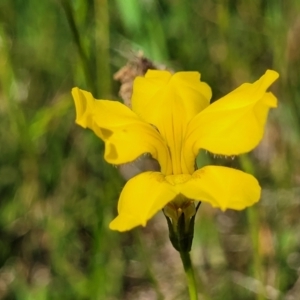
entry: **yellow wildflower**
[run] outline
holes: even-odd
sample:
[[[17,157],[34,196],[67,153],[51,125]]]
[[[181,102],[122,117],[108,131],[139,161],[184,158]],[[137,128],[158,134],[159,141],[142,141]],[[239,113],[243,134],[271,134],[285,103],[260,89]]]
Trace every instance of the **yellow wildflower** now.
[[[173,75],[167,71],[149,70],[144,77],[137,77],[134,82],[132,101],[132,109],[116,101],[102,100],[95,100],[91,93],[75,88],[72,92],[76,107],[76,123],[85,128],[89,128],[105,142],[105,160],[111,164],[118,165],[133,161],[147,152],[160,164],[160,172],[147,171],[133,177],[126,184],[121,193],[118,205],[118,216],[109,224],[112,230],[127,231],[139,225],[145,226],[151,217],[175,199],[186,199],[207,202],[224,210],[228,208],[240,210],[259,201],[261,189],[257,181],[252,175],[230,168],[218,166],[208,166],[195,170],[195,160],[200,148],[213,153],[230,156],[248,152],[257,146],[263,135],[265,124],[269,109],[277,106],[277,100],[274,95],[266,90],[279,77],[277,72],[269,70],[257,81],[252,84],[246,83],[212,104],[209,103],[211,98],[211,88],[205,83],[200,81],[200,74],[196,72],[178,72]]]

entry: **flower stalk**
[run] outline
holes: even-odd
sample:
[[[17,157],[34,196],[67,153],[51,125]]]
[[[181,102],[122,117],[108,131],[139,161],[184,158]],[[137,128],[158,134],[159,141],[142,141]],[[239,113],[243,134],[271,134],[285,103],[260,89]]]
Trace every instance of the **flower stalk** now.
[[[180,256],[182,261],[186,276],[187,280],[188,288],[189,292],[190,300],[198,300],[197,287],[194,272],[193,267],[190,256],[190,253],[186,251],[180,251]]]

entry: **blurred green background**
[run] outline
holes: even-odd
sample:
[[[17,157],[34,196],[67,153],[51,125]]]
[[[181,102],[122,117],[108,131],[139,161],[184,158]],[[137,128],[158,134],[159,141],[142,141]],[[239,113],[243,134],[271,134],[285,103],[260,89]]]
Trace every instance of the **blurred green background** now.
[[[279,71],[281,77],[272,88],[279,100],[279,108],[271,111],[263,142],[255,151],[234,160],[214,157],[204,153],[199,156],[200,164],[221,164],[240,168],[255,175],[263,187],[262,201],[244,212],[230,211],[223,213],[206,205],[201,205],[196,223],[194,243],[192,253],[199,282],[204,282],[200,292],[206,299],[221,300],[276,299],[295,300],[300,299],[300,103],[300,1],[224,0],[205,1],[187,0],[0,0],[0,299],[32,300],[57,299],[71,300],[158,299],[182,300],[187,299],[184,275],[179,256],[169,243],[166,221],[160,212],[145,229],[140,228],[122,234],[108,230],[108,223],[115,217],[118,197],[124,182],[116,169],[103,161],[103,143],[91,132],[74,125],[75,112],[70,92],[73,85],[91,91],[96,98],[118,99],[119,83],[113,81],[113,74],[140,50],[154,62],[163,64],[175,70],[197,70],[212,87],[214,101],[242,83],[257,80],[268,68]]]

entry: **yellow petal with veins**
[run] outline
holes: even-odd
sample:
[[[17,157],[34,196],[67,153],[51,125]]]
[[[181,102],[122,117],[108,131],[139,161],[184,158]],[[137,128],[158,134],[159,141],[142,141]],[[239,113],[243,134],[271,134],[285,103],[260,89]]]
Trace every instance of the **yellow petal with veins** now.
[[[172,162],[173,174],[179,174],[187,171],[182,169],[181,160],[182,143],[185,135],[187,126],[190,121],[195,115],[208,106],[211,95],[211,88],[205,83],[200,81],[200,74],[197,72],[178,72],[173,75],[167,71],[149,70],[144,77],[137,77],[134,82],[132,101],[132,109],[144,120],[149,123],[154,125],[165,140],[169,148]]]
[[[145,120],[159,128],[164,119],[159,116],[170,114],[170,109],[173,106],[180,106],[180,111],[187,122],[188,121],[203,109],[208,106],[212,94],[209,86],[205,83],[200,81],[200,73],[196,72],[178,72],[172,75],[169,71],[149,70],[144,77],[137,77],[134,82],[132,100],[132,110],[134,111]]]
[[[121,193],[118,205],[118,215],[110,224],[110,229],[121,231],[126,231],[140,225],[145,226],[148,220],[150,219],[160,210],[179,195],[186,197],[189,203],[191,199],[210,203],[213,207],[217,207],[223,210],[230,209],[240,210],[252,205],[259,200],[261,189],[257,181],[253,176],[237,170],[229,168],[216,166],[207,166],[191,174],[172,175],[166,176],[158,172],[147,172],[139,174],[128,181]],[[184,206],[184,199],[181,204]]]
[[[183,156],[188,169],[193,170],[194,166],[194,162],[200,148],[205,149],[213,153],[227,155],[236,155],[247,152],[256,147],[262,138],[267,117],[270,108],[277,106],[277,98],[271,93],[266,91],[269,86],[279,77],[278,73],[274,71],[268,70],[259,80],[252,84],[244,84],[224,97],[209,106],[192,119],[188,127],[184,145]]]
[[[145,172],[134,177],[127,182],[121,193],[118,205],[118,215],[109,225],[111,230],[126,231],[140,225],[145,226],[148,220],[161,209],[176,196],[176,192],[172,188],[165,180],[164,176],[158,172]]]
[[[224,210],[229,209],[241,210],[256,203],[260,199],[261,189],[256,179],[252,175],[230,168],[218,166],[206,166],[194,172],[190,179],[178,187],[178,188],[182,194],[191,199],[210,203],[213,207],[217,207],[224,211]]]
[[[126,106],[116,101],[100,100],[95,100],[89,92],[74,88],[72,92],[76,107],[76,122],[83,127],[92,129],[105,143],[105,158],[107,162],[117,165],[130,162],[145,153],[150,153],[154,159],[158,160],[162,171],[166,174],[171,173],[171,164],[168,149],[165,142],[159,133],[149,124],[142,120]]]

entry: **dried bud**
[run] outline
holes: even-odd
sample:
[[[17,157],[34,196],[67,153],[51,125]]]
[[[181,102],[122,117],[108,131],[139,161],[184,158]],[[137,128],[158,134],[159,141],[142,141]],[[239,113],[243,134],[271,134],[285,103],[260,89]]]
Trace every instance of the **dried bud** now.
[[[128,61],[128,63],[118,71],[114,75],[114,80],[119,81],[121,84],[119,92],[119,96],[123,99],[125,105],[131,108],[131,99],[134,79],[138,76],[144,76],[149,69],[156,69],[163,70],[168,69],[163,65],[158,65],[154,64],[151,60],[145,57],[142,52],[139,52],[132,60]]]

